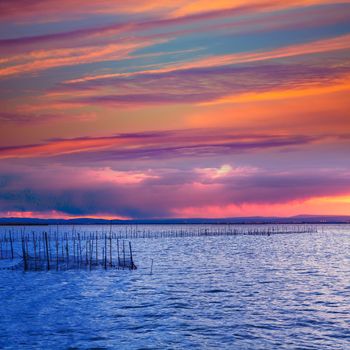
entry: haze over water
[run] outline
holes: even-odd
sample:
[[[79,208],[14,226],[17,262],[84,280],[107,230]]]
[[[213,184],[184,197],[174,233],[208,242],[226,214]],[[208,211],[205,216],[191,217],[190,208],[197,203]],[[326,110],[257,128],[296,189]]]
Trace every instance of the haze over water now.
[[[350,284],[350,225],[345,225],[319,226],[318,233],[289,234],[264,236],[235,236],[147,239],[132,239],[137,271],[119,270],[27,272],[0,270],[0,349],[63,349],[67,348],[134,349],[214,349],[347,349],[350,345]],[[109,229],[104,226],[79,226],[80,231],[105,231]],[[28,231],[43,231],[43,227],[26,227]],[[61,226],[59,232],[72,231],[70,226]],[[197,230],[197,225],[190,225],[183,228]],[[151,260],[154,259],[153,274],[150,274]],[[8,227],[2,227],[1,232],[7,231]],[[166,226],[165,230],[172,230],[172,226]]]

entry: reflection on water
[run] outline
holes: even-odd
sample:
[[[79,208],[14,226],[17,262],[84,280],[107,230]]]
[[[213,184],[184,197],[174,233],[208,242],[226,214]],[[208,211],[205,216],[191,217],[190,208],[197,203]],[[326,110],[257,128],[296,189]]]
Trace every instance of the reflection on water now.
[[[208,237],[149,239],[134,239],[133,244],[138,270],[41,272],[0,271],[0,348],[9,349],[119,348],[132,349],[150,348],[233,349],[350,349],[350,226],[333,226],[324,226],[318,233],[260,236]],[[106,229],[99,226],[79,227],[84,231]],[[151,260],[154,259],[153,274],[150,274]],[[29,231],[43,229],[30,227]],[[3,227],[0,231],[9,230]]]

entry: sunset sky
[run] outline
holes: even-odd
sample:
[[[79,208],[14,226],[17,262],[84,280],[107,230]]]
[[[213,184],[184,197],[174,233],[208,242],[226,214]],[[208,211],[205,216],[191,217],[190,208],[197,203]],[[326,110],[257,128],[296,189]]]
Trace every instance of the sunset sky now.
[[[0,217],[77,217],[134,218],[280,216],[304,214],[350,215],[350,0],[215,0],[127,0],[68,0],[1,0],[0,8]]]

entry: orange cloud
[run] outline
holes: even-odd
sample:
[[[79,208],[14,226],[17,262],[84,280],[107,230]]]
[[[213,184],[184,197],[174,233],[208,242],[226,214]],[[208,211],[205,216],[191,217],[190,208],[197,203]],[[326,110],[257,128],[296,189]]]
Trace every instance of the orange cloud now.
[[[215,205],[179,208],[172,211],[174,217],[185,218],[221,218],[238,217],[261,216],[269,217],[273,216],[280,217],[288,217],[302,214],[307,215],[349,215],[350,211],[350,196],[335,196],[333,197],[317,197],[302,201],[293,201],[281,204],[282,203],[274,204],[245,204],[237,205],[233,204],[225,205]]]
[[[311,199],[308,202],[312,204],[321,204],[319,205],[326,204],[346,205],[350,206],[350,194],[347,195],[323,197]]]
[[[294,133],[306,132],[314,135],[328,133],[338,134],[340,135],[350,129],[350,116],[349,112],[350,108],[349,93],[347,90],[322,95],[321,99],[319,95],[302,95],[291,98],[291,94],[285,99],[274,99],[252,98],[250,103],[239,103],[239,97],[235,103],[221,105],[217,104],[197,107],[197,111],[187,114],[187,126],[192,128],[197,127],[203,128],[220,126],[234,128],[237,130],[251,130],[273,132],[271,131]]]
[[[295,7],[329,4],[334,4],[334,1],[328,0],[275,0],[271,1],[261,0],[219,0],[215,1],[209,0],[194,0],[190,1],[177,1],[179,7],[171,14],[174,16],[182,16],[191,15],[204,12],[215,11],[227,9],[242,8],[249,7],[253,9],[255,7],[257,11],[270,10],[277,10]],[[348,3],[350,0],[345,0],[340,3]]]
[[[231,103],[248,103],[258,101],[283,100],[291,99],[309,96],[329,94],[338,92],[347,91],[350,89],[350,75],[344,75],[343,77],[337,79],[329,85],[321,85],[321,83],[318,87],[315,83],[311,83],[307,86],[302,88],[286,89],[273,90],[271,91],[255,93],[236,94],[231,96],[227,96],[216,100],[203,103],[200,105],[209,105]]]

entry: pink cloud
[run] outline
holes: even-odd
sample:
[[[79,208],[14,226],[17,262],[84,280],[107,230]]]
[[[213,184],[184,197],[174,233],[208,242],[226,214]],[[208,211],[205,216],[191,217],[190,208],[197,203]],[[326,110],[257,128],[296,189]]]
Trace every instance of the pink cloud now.
[[[44,213],[60,213],[70,216],[89,216],[130,217],[134,218],[187,216],[200,217],[214,216],[219,217],[245,214],[250,215],[293,214],[295,209],[313,205],[320,206],[325,198],[350,195],[349,170],[339,170],[335,176],[333,168],[316,173],[310,170],[278,171],[273,172],[263,169],[251,173],[231,174],[214,178],[208,181],[198,169],[191,169],[184,171],[173,169],[159,169],[151,172],[143,171],[118,170],[107,168],[96,168],[92,171],[85,167],[49,166],[32,167],[21,166],[8,170],[2,171],[1,180],[3,185],[0,190],[0,212],[9,212]],[[126,180],[131,175],[131,181]]]

